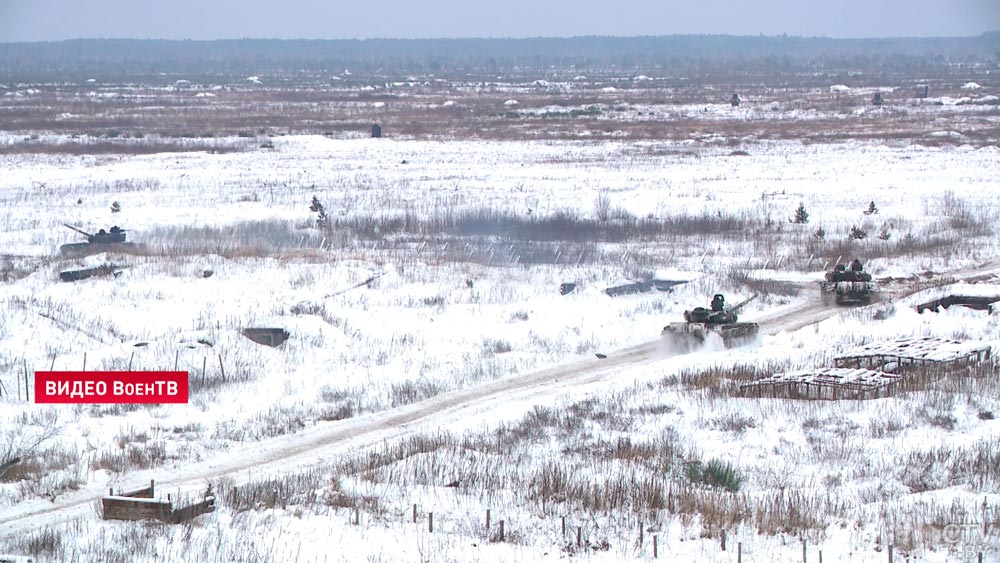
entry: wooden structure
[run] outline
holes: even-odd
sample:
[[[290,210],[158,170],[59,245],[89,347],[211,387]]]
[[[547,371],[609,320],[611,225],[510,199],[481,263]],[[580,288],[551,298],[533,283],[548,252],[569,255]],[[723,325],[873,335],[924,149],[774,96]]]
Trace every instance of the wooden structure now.
[[[180,523],[191,519],[195,517],[215,510],[215,498],[210,492],[199,502],[176,509],[168,496],[168,501],[154,499],[155,490],[154,483],[151,479],[149,487],[127,492],[120,492],[115,496],[113,489],[109,491],[109,495],[101,498],[102,517],[106,520],[125,520],[129,521],[158,520],[167,523]]]
[[[882,106],[884,103],[884,99],[881,92],[876,92],[872,100],[872,104],[875,106]]]
[[[654,279],[653,282],[655,288],[659,291],[672,291],[673,287],[683,284],[688,282],[685,280],[672,280]]]
[[[921,372],[935,377],[947,372],[981,363],[991,357],[991,347],[980,343],[928,337],[918,337],[870,344],[859,348],[846,355],[834,359],[835,367],[825,367],[778,373],[741,385],[739,390],[743,396],[818,400],[867,399],[883,397],[893,392],[900,383],[920,377]]]
[[[241,331],[243,335],[256,343],[273,347],[277,347],[286,341],[290,337],[290,333],[286,330],[281,328],[246,328]]]
[[[952,370],[980,363],[991,358],[991,349],[989,345],[975,342],[963,342],[949,339],[929,337],[915,337],[886,342],[873,343],[854,350],[846,355],[834,359],[835,367],[850,368],[863,368],[895,373],[909,369],[927,369]]]
[[[638,282],[611,287],[605,289],[604,292],[611,297],[647,292],[652,290],[654,286],[654,281],[641,281]]]
[[[900,375],[865,369],[839,368],[825,367],[778,373],[740,386],[741,394],[746,396],[780,398],[821,400],[866,399],[882,397],[888,395],[902,378]]]
[[[737,107],[741,104],[741,99],[737,93],[734,93],[731,98],[730,103],[732,107]]]
[[[121,269],[113,264],[99,266],[94,268],[90,268],[77,270],[71,270],[60,272],[60,280],[66,282],[73,282],[95,277],[105,277],[113,275],[116,277],[121,274]]]
[[[653,279],[615,286],[607,288],[603,291],[609,296],[614,297],[624,295],[649,292],[654,289],[665,292],[672,291],[673,287],[686,283],[686,280],[675,280]]]
[[[378,124],[373,124],[371,130],[371,138],[382,138],[382,127]]]
[[[972,309],[990,311],[991,309],[990,305],[1000,300],[1000,296],[975,296],[949,295],[916,306],[917,313],[922,313],[927,310],[936,311],[940,308],[946,309],[953,305],[961,305]]]

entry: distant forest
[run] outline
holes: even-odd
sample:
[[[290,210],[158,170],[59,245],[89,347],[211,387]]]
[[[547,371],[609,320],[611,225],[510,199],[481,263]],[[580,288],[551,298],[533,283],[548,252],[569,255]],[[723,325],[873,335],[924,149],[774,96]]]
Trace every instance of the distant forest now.
[[[78,81],[93,78],[103,81],[129,81],[153,77],[234,79],[251,75],[318,77],[340,74],[347,68],[355,75],[371,77],[434,76],[442,78],[474,80],[503,75],[508,78],[545,78],[573,73],[608,74],[655,72],[710,74],[715,70],[730,72],[736,68],[752,75],[756,70],[828,73],[972,65],[1000,68],[1000,30],[973,37],[927,38],[842,39],[771,36],[688,35],[633,37],[594,36],[567,38],[473,39],[266,40],[250,39],[205,41],[183,40],[83,39],[52,42],[0,43],[0,82]]]

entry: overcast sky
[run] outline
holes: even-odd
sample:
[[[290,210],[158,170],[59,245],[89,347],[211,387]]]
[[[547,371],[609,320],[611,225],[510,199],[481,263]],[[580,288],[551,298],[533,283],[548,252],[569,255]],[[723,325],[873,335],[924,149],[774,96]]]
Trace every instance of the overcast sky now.
[[[0,0],[0,42],[100,38],[218,39],[223,38],[520,37],[532,36],[712,34],[829,36],[834,37],[966,36],[1000,28],[1000,0],[623,0],[600,2],[593,0],[497,0],[487,3],[463,0]]]

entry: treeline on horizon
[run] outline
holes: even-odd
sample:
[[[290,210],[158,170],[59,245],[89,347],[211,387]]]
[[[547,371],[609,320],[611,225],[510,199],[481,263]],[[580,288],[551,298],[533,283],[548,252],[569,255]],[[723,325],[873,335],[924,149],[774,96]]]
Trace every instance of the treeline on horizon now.
[[[713,67],[742,68],[751,73],[756,68],[781,68],[787,71],[824,70],[830,72],[898,67],[927,67],[960,64],[986,64],[1000,66],[1000,30],[972,37],[843,39],[818,37],[697,35],[623,37],[597,36],[562,38],[521,38],[304,40],[255,39],[199,40],[81,39],[51,42],[0,43],[0,80],[24,82],[54,80],[75,80],[99,74],[106,79],[164,75],[213,76],[218,77],[266,74],[341,73],[346,67],[355,73],[385,76],[432,74],[443,77],[487,76],[498,73],[537,78],[555,72],[581,72],[666,70],[710,72]]]

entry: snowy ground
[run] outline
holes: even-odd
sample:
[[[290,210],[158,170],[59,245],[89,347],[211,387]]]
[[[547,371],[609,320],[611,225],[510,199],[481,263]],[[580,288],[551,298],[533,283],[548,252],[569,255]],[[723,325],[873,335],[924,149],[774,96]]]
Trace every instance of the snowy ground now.
[[[0,522],[14,530],[19,516],[54,504],[68,511],[42,516],[62,538],[50,558],[107,559],[108,545],[132,546],[132,559],[344,561],[650,559],[654,533],[662,556],[677,560],[734,561],[737,541],[748,561],[799,561],[803,538],[828,561],[882,561],[889,543],[920,561],[955,561],[942,531],[947,524],[1000,520],[997,462],[999,405],[995,369],[972,382],[855,404],[754,401],[714,392],[695,376],[705,366],[761,365],[795,368],[826,363],[838,352],[874,339],[930,334],[1000,343],[996,317],[955,307],[943,313],[918,315],[909,308],[944,292],[935,288],[897,301],[895,296],[1000,259],[995,235],[1000,148],[855,142],[816,144],[752,141],[740,157],[722,142],[460,142],[291,136],[273,138],[274,149],[121,156],[10,155],[0,156],[5,313],[0,324],[0,448],[54,428],[23,477],[0,483]],[[465,237],[433,230],[367,237],[358,224],[384,225],[394,217],[443,218],[486,209],[527,220],[564,212],[583,219],[733,218],[741,230],[600,241],[545,241],[546,260],[532,260],[525,240]],[[41,408],[17,396],[23,369],[81,369],[184,369],[196,389],[189,404],[135,409],[109,406]],[[90,513],[90,500],[110,486],[133,486],[154,477],[187,494],[211,481],[223,494],[218,511],[182,528],[103,522]],[[761,321],[766,334],[751,348],[674,356],[651,344],[664,325],[721,290],[733,301],[764,291],[740,316]],[[867,309],[839,311],[817,307],[823,267],[860,255],[876,278],[890,278],[883,302]],[[64,260],[57,247],[79,239],[63,222],[92,230],[118,223],[144,248],[127,253]],[[564,492],[613,488],[613,482],[660,484],[687,507],[659,508],[634,498],[620,505],[589,504]],[[310,473],[285,505],[244,509],[224,491],[294,471]],[[739,494],[695,486],[683,469],[697,460],[730,462],[745,477]],[[347,471],[358,454],[436,435],[442,444],[363,471]],[[692,280],[671,291],[610,298],[603,289],[658,273],[661,278]],[[111,262],[127,268],[117,277],[61,284],[59,271]],[[277,350],[257,345],[238,333],[247,326],[284,326],[292,338]],[[577,551],[560,537],[563,514],[594,544],[607,540],[609,551]],[[769,503],[813,511],[808,519],[773,511],[784,526],[737,514],[741,505],[765,515]],[[579,367],[524,388],[503,383],[572,361]],[[650,446],[655,463],[604,451],[623,440]],[[309,206],[315,195],[333,221],[353,229],[321,231]],[[566,472],[565,488],[541,494],[547,467]],[[605,368],[593,355],[628,348],[636,353]],[[526,435],[490,450],[490,437],[522,426]],[[1000,295],[993,279],[954,290]],[[506,519],[510,542],[491,542],[498,519]],[[26,552],[25,542],[7,536],[0,550]],[[808,224],[790,222],[800,202],[809,212]],[[352,498],[350,504],[328,500],[338,486]],[[848,241],[852,225],[870,233],[864,240]],[[487,534],[481,521],[490,507],[495,525]],[[995,559],[996,531],[982,550]],[[573,294],[558,294],[565,281],[579,284]],[[246,471],[246,458],[261,460],[260,471]],[[413,503],[419,504],[419,525],[409,521]],[[325,436],[312,453],[309,436]],[[455,404],[435,403],[465,392]],[[730,548],[718,549],[725,530]],[[434,534],[425,526],[435,511]]]

